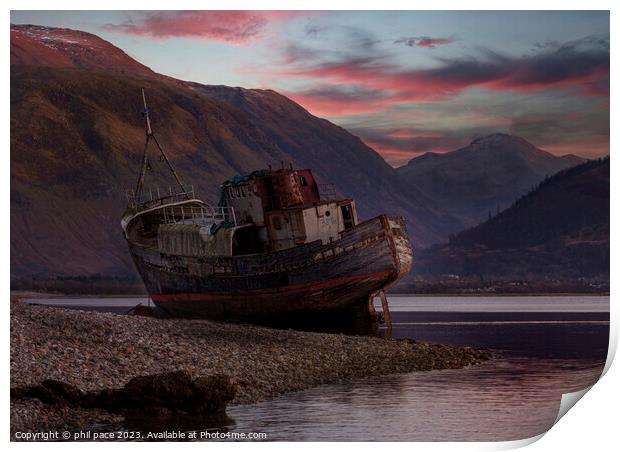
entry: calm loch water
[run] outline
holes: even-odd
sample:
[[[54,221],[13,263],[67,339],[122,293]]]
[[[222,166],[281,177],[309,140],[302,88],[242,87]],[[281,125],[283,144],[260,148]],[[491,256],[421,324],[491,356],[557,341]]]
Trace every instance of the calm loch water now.
[[[600,375],[606,359],[609,333],[609,297],[598,296],[507,297],[401,297],[390,297],[394,337],[488,348],[494,352],[495,358],[480,365],[464,369],[412,373],[369,378],[351,383],[327,385],[285,395],[273,400],[252,405],[231,407],[227,410],[228,418],[221,420],[179,419],[176,428],[268,433],[268,440],[313,441],[503,441],[532,437],[550,429],[557,416],[562,394],[583,389],[595,383]],[[37,302],[56,304],[96,304],[94,299],[63,301],[57,299]],[[136,304],[136,299],[131,299],[122,303]],[[110,306],[116,302],[105,300]],[[169,422],[162,428],[171,428]]]
[[[227,414],[235,421],[230,430],[267,432],[270,440],[436,441],[501,441],[522,439],[538,435],[551,428],[557,416],[562,394],[581,390],[595,383],[600,375],[606,359],[609,333],[609,297],[391,297],[390,302],[393,323],[393,337],[472,346],[492,349],[496,357],[480,365],[464,369],[424,372],[375,377],[353,383],[324,386],[286,395],[274,400],[250,406],[231,407]]]

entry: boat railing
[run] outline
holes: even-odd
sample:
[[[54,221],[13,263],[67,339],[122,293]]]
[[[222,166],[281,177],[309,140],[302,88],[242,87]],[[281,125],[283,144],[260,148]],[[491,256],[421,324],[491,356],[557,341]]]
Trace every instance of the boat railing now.
[[[326,183],[328,184],[318,184],[319,195],[322,200],[331,201],[337,199],[336,189],[334,184]]]
[[[226,223],[233,226],[237,225],[234,208],[226,206],[218,206],[214,207],[208,206],[169,205],[162,207],[163,219],[163,223],[168,224],[191,224],[208,225]]]
[[[137,196],[133,190],[127,190],[125,194],[127,201],[129,207],[135,210],[143,210],[172,203],[178,202],[190,199],[194,199],[195,195],[193,184],[190,188],[184,191],[173,191],[172,187],[168,187],[168,190],[161,191],[159,187],[152,187],[147,190],[144,190],[141,195]]]
[[[191,204],[183,203],[184,201],[195,200],[195,193],[192,185],[187,191],[173,192],[172,187],[163,192],[157,187],[144,190],[143,194],[139,197],[135,197],[135,192],[128,190],[125,193],[129,207],[136,213],[142,211],[156,208],[163,216],[163,223],[168,224],[178,223],[181,224],[193,224],[208,225],[226,223],[233,226],[237,226],[236,216],[233,207],[225,206],[219,206],[213,207],[207,204],[197,201]]]

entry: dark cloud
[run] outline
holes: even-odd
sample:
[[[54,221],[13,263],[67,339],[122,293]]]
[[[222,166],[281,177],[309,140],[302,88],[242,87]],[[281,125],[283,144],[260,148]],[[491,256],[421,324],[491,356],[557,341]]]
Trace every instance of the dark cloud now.
[[[283,47],[282,54],[284,61],[284,63],[288,64],[301,63],[307,63],[316,60],[321,54],[321,52],[311,48],[291,43],[288,43]]]
[[[335,101],[355,102],[360,101],[377,100],[386,99],[386,93],[381,90],[375,90],[356,87],[346,87],[334,85],[328,85],[326,86],[321,86],[302,91],[295,92],[300,95],[310,96],[317,99],[327,99]]]
[[[327,29],[327,27],[325,26],[319,26],[314,24],[312,25],[307,25],[305,28],[305,33],[307,37],[311,37],[314,38],[318,37],[321,33]]]
[[[372,33],[365,29],[357,27],[352,27],[344,27],[348,35],[348,38],[351,44],[363,50],[368,50],[375,46],[375,45],[381,41]]]
[[[604,110],[596,110],[575,113],[536,115],[531,114],[513,117],[510,133],[525,137],[545,150],[549,146],[554,153],[564,154],[569,153],[576,153],[583,156],[587,156],[609,152],[609,139],[610,131],[609,112]]]
[[[609,41],[604,39],[589,37],[583,39],[562,44],[534,54],[514,57],[483,49],[480,57],[454,58],[437,59],[439,66],[429,69],[408,69],[386,62],[385,55],[346,56],[339,60],[305,62],[301,67],[288,71],[285,75],[342,82],[350,85],[392,91],[394,101],[412,101],[441,99],[449,95],[459,94],[462,90],[472,87],[480,87],[499,90],[530,91],[556,87],[573,87],[588,95],[604,95],[610,68]]]
[[[455,41],[453,37],[440,38],[435,38],[427,36],[419,36],[417,37],[403,37],[398,39],[394,41],[394,44],[403,44],[410,47],[435,48],[435,47],[450,44]]]
[[[305,27],[304,31],[306,37],[315,40],[321,40],[328,41],[336,39],[339,43],[339,46],[352,50],[365,51],[369,50],[381,41],[370,31],[364,28],[347,25],[324,25],[320,26],[315,24],[310,24]]]
[[[570,81],[592,82],[591,76],[597,80],[609,74],[610,67],[609,40],[592,37],[582,39],[555,46],[549,50],[530,57],[525,57],[512,60],[504,58],[498,59],[496,65],[508,64],[511,72],[506,78],[507,84],[520,85],[545,85]]]

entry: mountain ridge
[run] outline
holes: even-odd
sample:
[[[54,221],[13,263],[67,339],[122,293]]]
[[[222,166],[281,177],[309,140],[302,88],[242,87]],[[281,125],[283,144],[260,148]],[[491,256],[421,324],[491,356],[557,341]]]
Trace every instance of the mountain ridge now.
[[[61,68],[66,68],[70,67],[129,75],[153,78],[165,78],[151,69],[132,58],[119,48],[107,41],[93,34],[79,30],[51,27],[29,24],[19,25],[11,24],[11,66],[25,65],[42,66]]]
[[[447,212],[460,220],[465,228],[477,224],[485,219],[491,214],[506,207],[544,178],[568,167],[581,163],[585,160],[574,155],[556,156],[538,148],[521,137],[500,133],[496,133],[474,139],[468,146],[446,153],[426,153],[409,161],[406,165],[397,168],[397,173],[411,185],[417,188],[443,207]]]

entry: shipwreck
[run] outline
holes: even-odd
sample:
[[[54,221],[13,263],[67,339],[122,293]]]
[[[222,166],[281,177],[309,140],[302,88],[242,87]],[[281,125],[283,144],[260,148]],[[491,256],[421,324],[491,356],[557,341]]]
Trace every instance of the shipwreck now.
[[[195,196],[193,189],[185,186],[153,133],[144,95],[142,91],[146,132],[142,166],[136,187],[128,195],[129,204],[122,218],[121,224],[132,258],[153,302],[167,314],[177,317],[196,317],[227,321],[256,323],[288,327],[300,326],[345,328],[350,325],[372,325],[378,320],[373,305],[373,296],[381,295],[386,305],[384,291],[409,272],[412,264],[412,250],[403,218],[380,215],[360,223],[354,199],[338,199],[333,187],[318,184],[310,169],[295,169],[291,166],[257,171],[225,181],[221,186],[221,197],[217,205],[207,204]],[[162,194],[144,190],[144,181],[147,170],[147,155],[150,143],[154,143],[176,182],[179,189]]]

